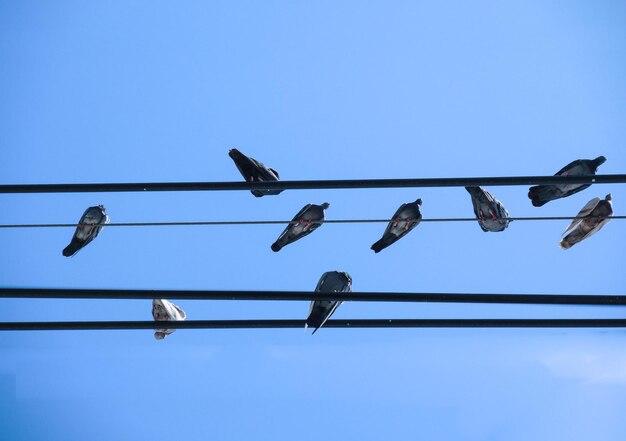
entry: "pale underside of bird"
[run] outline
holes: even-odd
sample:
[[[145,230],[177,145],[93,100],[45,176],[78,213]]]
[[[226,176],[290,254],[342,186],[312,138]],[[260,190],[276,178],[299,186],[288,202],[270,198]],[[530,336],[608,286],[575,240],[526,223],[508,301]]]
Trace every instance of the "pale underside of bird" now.
[[[272,244],[271,249],[276,253],[285,246],[296,241],[309,234],[319,227],[325,219],[325,210],[330,206],[326,202],[321,205],[308,204],[300,210],[274,243]]]
[[[311,302],[305,325],[305,331],[309,326],[315,328],[313,334],[326,323],[326,322],[340,305],[343,301],[321,300],[315,300]],[[352,292],[352,278],[347,272],[331,271],[323,273],[316,287],[315,292],[322,293],[331,293],[333,292],[342,293]]]
[[[236,149],[231,149],[228,154],[234,162],[241,174],[247,182],[258,182],[279,181],[279,175],[277,171],[271,168],[267,167],[262,163],[252,158],[247,156]],[[284,190],[256,189],[250,191],[254,196],[259,197],[267,195],[276,195],[282,192]]]
[[[152,304],[152,314],[155,321],[182,321],[186,319],[186,314],[180,307],[165,299],[153,299]],[[160,340],[164,339],[168,335],[174,332],[176,329],[157,329],[154,333],[155,339]]]
[[[474,212],[480,227],[484,232],[499,232],[505,230],[509,224],[509,214],[502,203],[481,187],[465,187],[471,196]]]
[[[528,197],[530,198],[534,206],[539,207],[550,201],[557,199],[566,197],[588,188],[592,184],[557,184],[555,185],[544,185],[534,186],[529,189]],[[576,160],[567,165],[557,172],[554,176],[594,176],[599,166],[607,160],[604,156],[600,156],[592,160]]]
[[[563,234],[569,233],[561,240],[560,245],[562,249],[569,249],[574,245],[588,238],[594,234],[610,221],[609,216],[613,215],[612,200],[611,194],[609,194],[602,200],[597,197],[588,202],[581,210],[576,217],[568,227]]]
[[[382,237],[370,247],[376,253],[396,242],[407,234],[420,223],[422,216],[420,211],[421,199],[418,199],[414,202],[402,204],[397,210],[385,230]]]
[[[81,218],[70,243],[63,251],[62,255],[68,257],[72,256],[98,236],[103,226],[109,223],[110,219],[106,213],[103,205],[89,207],[84,213]]]

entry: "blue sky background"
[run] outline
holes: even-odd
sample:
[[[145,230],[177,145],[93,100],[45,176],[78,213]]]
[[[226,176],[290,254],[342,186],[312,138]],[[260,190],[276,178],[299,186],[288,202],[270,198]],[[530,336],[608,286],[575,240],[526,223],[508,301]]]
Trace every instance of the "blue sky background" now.
[[[241,178],[227,152],[232,146],[278,170],[283,179],[396,178],[552,174],[573,159],[607,156],[600,173],[623,173],[626,160],[626,6],[620,1],[434,2],[225,2],[5,2],[0,5],[0,184],[171,181],[233,181]],[[626,338],[623,330],[525,330],[323,329],[313,337],[298,330],[180,330],[161,342],[148,331],[0,333],[0,439],[23,440],[145,439],[156,436],[224,440],[414,439],[469,440],[587,439],[623,440],[626,432]],[[97,239],[71,259],[61,256],[73,229],[0,230],[0,285],[15,287],[313,290],[323,271],[347,270],[357,291],[624,294],[624,225],[616,219],[591,239],[565,252],[556,245],[568,221],[513,222],[504,233],[483,233],[476,223],[423,223],[403,239],[376,256],[369,248],[385,229],[383,224],[329,225],[275,254],[270,249],[282,226],[105,228]],[[286,191],[279,196],[255,198],[248,192],[0,195],[0,223],[75,223],[88,205],[104,204],[113,222],[290,219],[304,204],[329,202],[328,219],[390,217],[400,204],[421,197],[424,217],[468,217],[473,213],[469,196],[462,188]],[[344,303],[335,318],[564,317],[624,317],[621,308]],[[150,301],[83,301],[1,299],[0,320],[150,320]],[[574,216],[589,199],[612,192],[616,214],[623,214],[624,185],[598,185],[537,209],[528,201],[526,187],[489,187],[513,216]],[[306,318],[306,302],[176,302],[193,319]]]

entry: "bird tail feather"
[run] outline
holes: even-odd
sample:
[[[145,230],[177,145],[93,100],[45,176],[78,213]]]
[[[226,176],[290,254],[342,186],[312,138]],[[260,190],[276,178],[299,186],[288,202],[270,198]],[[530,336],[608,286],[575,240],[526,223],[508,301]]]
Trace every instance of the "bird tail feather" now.
[[[549,186],[534,186],[529,189],[528,196],[531,200],[533,206],[537,207],[541,207],[549,201],[553,199],[553,192]]]
[[[64,257],[69,257],[73,255],[81,249],[82,245],[80,241],[74,238],[73,238],[71,242],[68,246],[64,248],[62,253]]]
[[[381,238],[381,239],[374,243],[371,247],[372,251],[373,249],[375,253],[379,253],[382,249],[386,248],[389,244],[387,242],[384,238]]]

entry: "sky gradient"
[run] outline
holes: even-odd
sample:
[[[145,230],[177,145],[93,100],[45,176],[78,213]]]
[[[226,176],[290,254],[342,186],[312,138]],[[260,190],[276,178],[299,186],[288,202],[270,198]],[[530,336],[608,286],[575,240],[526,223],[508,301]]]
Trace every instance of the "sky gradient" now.
[[[0,184],[192,181],[235,181],[241,178],[227,151],[234,147],[279,171],[282,180],[550,175],[574,159],[607,156],[600,174],[626,172],[626,6],[619,1],[437,2],[221,2],[7,2],[0,4]],[[154,436],[223,440],[416,439],[465,440],[594,439],[622,441],[626,432],[626,338],[623,330],[322,329],[312,337],[301,330],[180,330],[157,342],[150,331],[0,332],[0,439],[23,440],[146,439]],[[329,224],[275,254],[269,248],[284,226],[104,228],[99,237],[71,259],[61,256],[73,229],[0,229],[0,285],[12,287],[286,290],[313,290],[324,271],[348,271],[355,291],[624,294],[625,220],[614,220],[592,238],[564,252],[557,245],[569,221],[513,222],[504,233],[484,233],[476,223],[424,223],[379,255],[368,249],[384,232],[384,224]],[[104,204],[112,222],[220,220],[290,220],[304,204],[330,202],[327,219],[389,218],[401,204],[421,197],[423,217],[471,217],[471,199],[463,188],[286,191],[277,196],[256,198],[248,192],[128,193],[0,195],[0,223],[75,223],[88,206]],[[623,308],[345,303],[334,313],[336,318],[560,317],[623,318]],[[150,320],[150,300],[0,300],[0,321]],[[626,193],[624,185],[604,184],[535,209],[527,197],[527,187],[489,187],[512,216],[574,216],[591,198],[612,193],[616,215],[621,215]],[[306,318],[307,302],[179,302],[189,319]]]

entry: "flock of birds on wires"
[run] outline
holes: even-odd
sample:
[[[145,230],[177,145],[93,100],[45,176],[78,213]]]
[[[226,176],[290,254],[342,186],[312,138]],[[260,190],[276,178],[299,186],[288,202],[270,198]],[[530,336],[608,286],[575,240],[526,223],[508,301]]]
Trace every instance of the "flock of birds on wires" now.
[[[611,193],[603,199],[596,197],[587,203],[564,232],[560,245],[562,249],[568,249],[594,234],[608,223],[613,212]],[[480,228],[485,232],[502,232],[509,226],[510,216],[503,204],[480,186],[466,187],[471,197],[474,212]],[[330,205],[325,202],[321,205],[307,204],[298,212],[270,248],[275,252],[315,231],[325,221],[325,211]],[[418,200],[402,204],[394,214],[380,239],[370,247],[377,254],[406,235],[420,223],[422,216],[420,209],[423,200]],[[88,207],[82,216],[70,243],[63,251],[64,256],[72,256],[92,241],[110,220],[103,205]],[[279,173],[236,149],[230,149],[229,154],[246,182],[260,182],[279,181]],[[551,201],[570,196],[587,188],[591,184],[555,184],[530,187],[528,195],[534,207],[540,207]],[[313,334],[326,322],[342,302],[327,300],[315,300],[311,302],[305,326],[314,328]],[[331,271],[323,274],[314,292],[352,292],[352,277],[347,272]],[[557,172],[555,176],[594,176],[600,165],[607,161],[603,155],[591,160],[583,159],[573,161]],[[186,314],[182,309],[165,299],[153,299],[152,315],[156,321],[185,320]],[[254,189],[250,192],[257,197],[276,195],[284,191],[280,189]],[[154,336],[160,340],[172,333],[174,329],[156,329]]]

